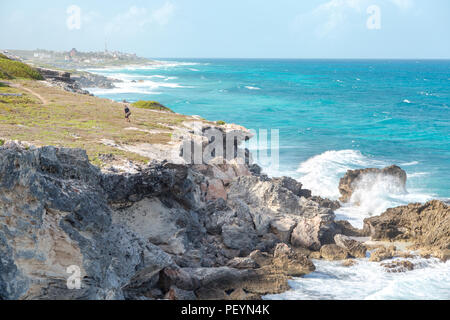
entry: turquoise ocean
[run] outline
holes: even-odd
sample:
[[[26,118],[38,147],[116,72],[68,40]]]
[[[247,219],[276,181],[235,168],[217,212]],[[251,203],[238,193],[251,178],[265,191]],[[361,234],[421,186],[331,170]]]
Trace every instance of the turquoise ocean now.
[[[114,89],[87,88],[95,95],[119,101],[155,100],[180,113],[242,125],[250,129],[279,129],[279,169],[266,168],[267,173],[273,176],[286,175],[296,178],[315,194],[334,199],[339,197],[338,187],[339,179],[349,169],[398,165],[407,172],[408,178],[406,192],[389,181],[372,181],[358,190],[357,206],[351,203],[336,212],[338,218],[346,219],[361,228],[363,218],[381,213],[387,208],[412,202],[423,202],[434,198],[449,200],[450,194],[450,60],[268,60],[218,59],[164,59],[161,64],[144,67],[128,67],[88,70],[99,74],[122,80]],[[271,298],[296,299],[348,299],[433,298],[450,299],[450,263],[419,259],[417,269],[402,275],[387,274],[379,265],[361,261],[356,267],[342,268],[338,263],[317,261],[318,270],[305,278],[293,280],[291,291]]]

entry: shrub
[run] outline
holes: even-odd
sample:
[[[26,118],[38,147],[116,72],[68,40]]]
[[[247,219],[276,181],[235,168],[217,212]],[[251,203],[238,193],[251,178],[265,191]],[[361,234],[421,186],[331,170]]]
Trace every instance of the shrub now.
[[[8,79],[6,80],[12,79],[12,77],[5,73],[0,69],[0,79]]]
[[[18,61],[14,61],[7,58],[0,57],[0,78],[4,79],[19,78],[23,78],[39,80],[43,80],[42,76],[39,72],[28,65]]]
[[[155,101],[147,101],[141,100],[131,104],[135,107],[145,109],[156,110],[165,111],[173,113],[173,111],[167,107]]]
[[[215,124],[220,125],[224,125],[227,123],[224,121],[220,120],[215,122],[217,123]]]
[[[4,145],[5,143],[5,141],[1,139],[0,140],[0,147]]]

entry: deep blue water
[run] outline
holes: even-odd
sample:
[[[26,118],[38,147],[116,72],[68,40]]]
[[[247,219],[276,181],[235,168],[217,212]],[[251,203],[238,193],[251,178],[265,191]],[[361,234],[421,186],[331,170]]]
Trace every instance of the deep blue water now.
[[[336,188],[323,193],[331,197],[337,189],[337,177],[348,168],[397,164],[408,172],[408,189],[419,195],[418,200],[433,197],[450,197],[450,61],[325,60],[190,60],[179,59],[162,66],[141,69],[131,68],[101,70],[96,72],[126,80],[115,90],[92,90],[97,95],[118,100],[127,99],[131,101],[142,99],[156,100],[180,113],[201,116],[210,120],[222,120],[239,124],[252,129],[280,129],[280,172],[307,181],[306,185],[317,191],[321,183],[329,183],[328,188]],[[325,181],[325,175],[336,175],[331,181]],[[135,84],[131,80],[144,80]],[[297,171],[302,162],[304,167]]]

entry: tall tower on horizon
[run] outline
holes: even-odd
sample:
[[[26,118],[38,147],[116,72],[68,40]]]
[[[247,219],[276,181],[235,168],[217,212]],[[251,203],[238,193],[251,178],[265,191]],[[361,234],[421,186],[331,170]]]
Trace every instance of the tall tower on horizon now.
[[[107,41],[105,38],[105,53],[108,53]]]

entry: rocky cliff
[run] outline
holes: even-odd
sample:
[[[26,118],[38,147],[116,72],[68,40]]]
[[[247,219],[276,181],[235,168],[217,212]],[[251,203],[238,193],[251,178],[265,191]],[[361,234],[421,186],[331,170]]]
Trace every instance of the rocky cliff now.
[[[416,203],[389,209],[380,216],[372,217],[364,220],[364,231],[374,239],[377,240],[411,241],[415,243],[416,248],[427,248],[433,250],[446,251],[449,255],[450,243],[450,207],[442,201],[434,200],[424,204]]]
[[[81,83],[72,77],[71,73],[68,72],[44,68],[35,68],[43,77],[49,84],[59,87],[66,91],[75,93],[84,94],[89,94],[88,91],[82,89]]]
[[[7,142],[0,150],[0,299],[66,299],[219,298],[228,299],[257,298],[264,294],[287,290],[287,278],[312,272],[314,267],[303,248],[318,249],[324,244],[331,243],[338,230],[333,211],[310,198],[310,193],[296,181],[288,178],[272,179],[250,172],[249,167],[235,163],[199,165],[172,164],[165,162],[153,162],[134,173],[115,173],[102,171],[90,164],[84,150],[49,147],[35,148]],[[80,270],[81,290],[67,289],[68,266],[77,266]]]
[[[268,293],[280,293],[289,289],[287,279],[304,275],[316,270],[310,258],[333,260],[364,258],[369,250],[371,262],[408,254],[379,244],[372,247],[349,236],[372,236],[372,240],[411,241],[431,249],[439,249],[442,260],[448,259],[449,231],[449,209],[445,203],[437,201],[389,209],[383,215],[366,219],[364,230],[355,229],[348,223],[335,220],[334,211],[340,203],[314,196],[297,181],[288,177],[268,178],[259,167],[232,159],[214,158],[206,163],[198,164],[178,163],[156,160],[144,166],[135,166],[132,171],[101,170],[91,164],[84,150],[48,146],[38,148],[8,141],[0,149],[0,299],[258,299]],[[204,129],[189,134],[197,139],[196,143],[205,147],[209,138],[202,136]],[[71,288],[67,283],[75,274],[80,280],[80,288]],[[181,156],[184,144],[179,141],[173,151]],[[410,266],[389,265],[385,268],[407,270]],[[346,175],[349,187],[355,174],[351,172]],[[343,264],[351,266],[355,260],[346,260]],[[394,168],[401,181],[403,172]],[[224,136],[229,132],[220,127]]]

